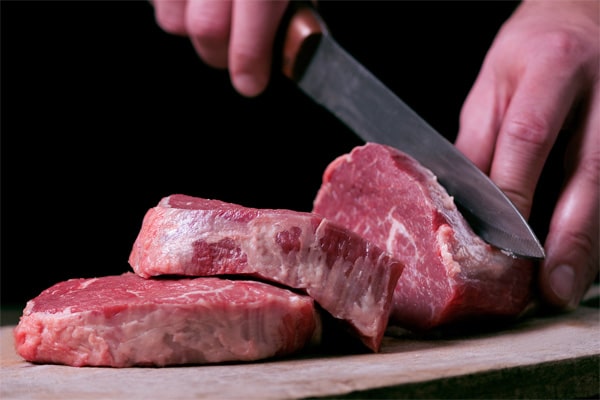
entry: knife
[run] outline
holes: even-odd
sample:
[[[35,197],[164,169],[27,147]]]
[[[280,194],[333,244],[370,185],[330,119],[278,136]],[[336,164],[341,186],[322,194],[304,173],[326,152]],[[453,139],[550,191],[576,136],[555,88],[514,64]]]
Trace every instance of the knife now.
[[[410,155],[434,173],[440,183],[454,199],[459,209],[476,234],[488,243],[514,256],[542,260],[545,256],[543,247],[526,221],[506,195],[480,170],[449,141],[436,131],[388,88],[339,45],[328,31],[325,23],[314,8],[293,0],[284,26],[281,67],[283,74],[294,81],[304,93],[333,114],[366,142],[375,142],[392,146]]]

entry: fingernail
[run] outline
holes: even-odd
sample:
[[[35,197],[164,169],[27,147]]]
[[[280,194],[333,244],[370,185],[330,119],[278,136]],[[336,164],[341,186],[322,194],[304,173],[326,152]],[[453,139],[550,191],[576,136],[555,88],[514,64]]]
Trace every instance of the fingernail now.
[[[573,268],[568,265],[559,265],[553,269],[550,275],[550,285],[556,296],[565,301],[565,305],[569,305],[573,297],[574,284],[575,274]]]

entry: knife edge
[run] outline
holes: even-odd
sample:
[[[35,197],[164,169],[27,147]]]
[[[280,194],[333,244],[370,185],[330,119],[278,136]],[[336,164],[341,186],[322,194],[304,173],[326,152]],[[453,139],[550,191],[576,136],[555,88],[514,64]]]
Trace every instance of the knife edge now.
[[[480,170],[449,141],[435,130],[405,103],[341,47],[328,32],[320,16],[311,7],[299,7],[292,16],[286,36],[283,49],[283,73],[297,83],[301,90],[317,103],[327,109],[365,141],[390,145],[407,153],[433,172],[440,183],[454,199],[457,206],[475,233],[487,242],[513,256],[542,260],[545,256],[544,249],[526,221],[507,196]]]

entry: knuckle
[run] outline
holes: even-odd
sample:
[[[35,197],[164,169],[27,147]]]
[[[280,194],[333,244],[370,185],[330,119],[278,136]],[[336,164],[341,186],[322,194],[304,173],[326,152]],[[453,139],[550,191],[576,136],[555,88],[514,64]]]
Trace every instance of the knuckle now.
[[[259,46],[255,43],[247,43],[241,42],[231,48],[231,71],[235,74],[245,74],[254,75],[263,73],[270,68],[271,53],[264,48]]]
[[[584,186],[596,188],[600,187],[600,142],[597,141],[587,146],[587,149],[580,148],[571,143],[566,155],[566,169],[569,174],[573,174]]]
[[[204,14],[194,14],[188,15],[186,21],[186,28],[188,35],[196,37],[199,41],[212,44],[219,43],[226,43],[229,35],[229,29],[222,19],[212,18],[205,18]]]
[[[582,59],[580,58],[585,52],[585,45],[578,35],[566,30],[547,32],[544,39],[547,51],[546,56],[548,60],[559,65],[572,65],[574,60]]]
[[[550,127],[547,120],[532,113],[529,113],[508,121],[503,128],[504,134],[518,142],[532,146],[541,148],[546,146],[549,140],[549,135]]]
[[[185,35],[186,31],[185,24],[184,11],[185,3],[180,0],[153,0],[152,3],[154,10],[155,20],[158,26],[167,33],[179,35]]]
[[[581,162],[578,168],[578,173],[584,181],[589,182],[590,187],[600,187],[600,154],[595,157],[590,157]]]
[[[250,51],[246,51],[237,47],[232,50],[232,57],[235,61],[235,65],[233,66],[232,71],[236,73],[252,72],[258,66],[261,59],[257,54]]]
[[[591,41],[590,37],[597,35],[599,31],[596,27],[590,36],[590,30],[580,29],[566,29],[546,32],[542,39],[544,44],[540,59],[540,62],[546,65],[550,65],[556,72],[557,76],[562,75],[562,79],[572,79],[575,77],[591,80],[597,80],[600,73],[599,67],[600,61],[598,50],[597,42]]]
[[[170,34],[180,35],[184,35],[186,31],[185,24],[183,20],[174,15],[167,13],[157,13],[155,18],[158,26],[164,31]]]
[[[594,251],[598,246],[598,240],[597,236],[594,240],[594,236],[591,232],[585,231],[573,230],[568,232],[566,240],[571,244],[570,246],[573,250],[590,257],[595,253]]]

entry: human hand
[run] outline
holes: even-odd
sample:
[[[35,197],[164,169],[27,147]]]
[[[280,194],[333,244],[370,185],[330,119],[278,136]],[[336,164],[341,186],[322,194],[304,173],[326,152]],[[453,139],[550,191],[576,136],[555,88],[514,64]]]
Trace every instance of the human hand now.
[[[263,0],[257,1],[223,0],[153,0],[157,24],[168,33],[190,37],[196,51],[207,65],[217,68],[228,68],[233,86],[242,95],[253,97],[263,92],[269,81],[271,70],[274,38],[288,3],[288,0]]]
[[[600,55],[599,2],[595,0],[569,1],[553,1],[533,0],[523,2],[500,30],[486,57],[476,81],[463,106],[456,146],[493,180],[507,195],[526,218],[531,213],[535,188],[547,158],[559,135],[570,135],[565,160],[566,182],[555,182],[563,187],[554,209],[545,243],[546,257],[541,264],[538,280],[543,300],[550,305],[562,309],[572,309],[577,306],[599,271],[600,137]]]

